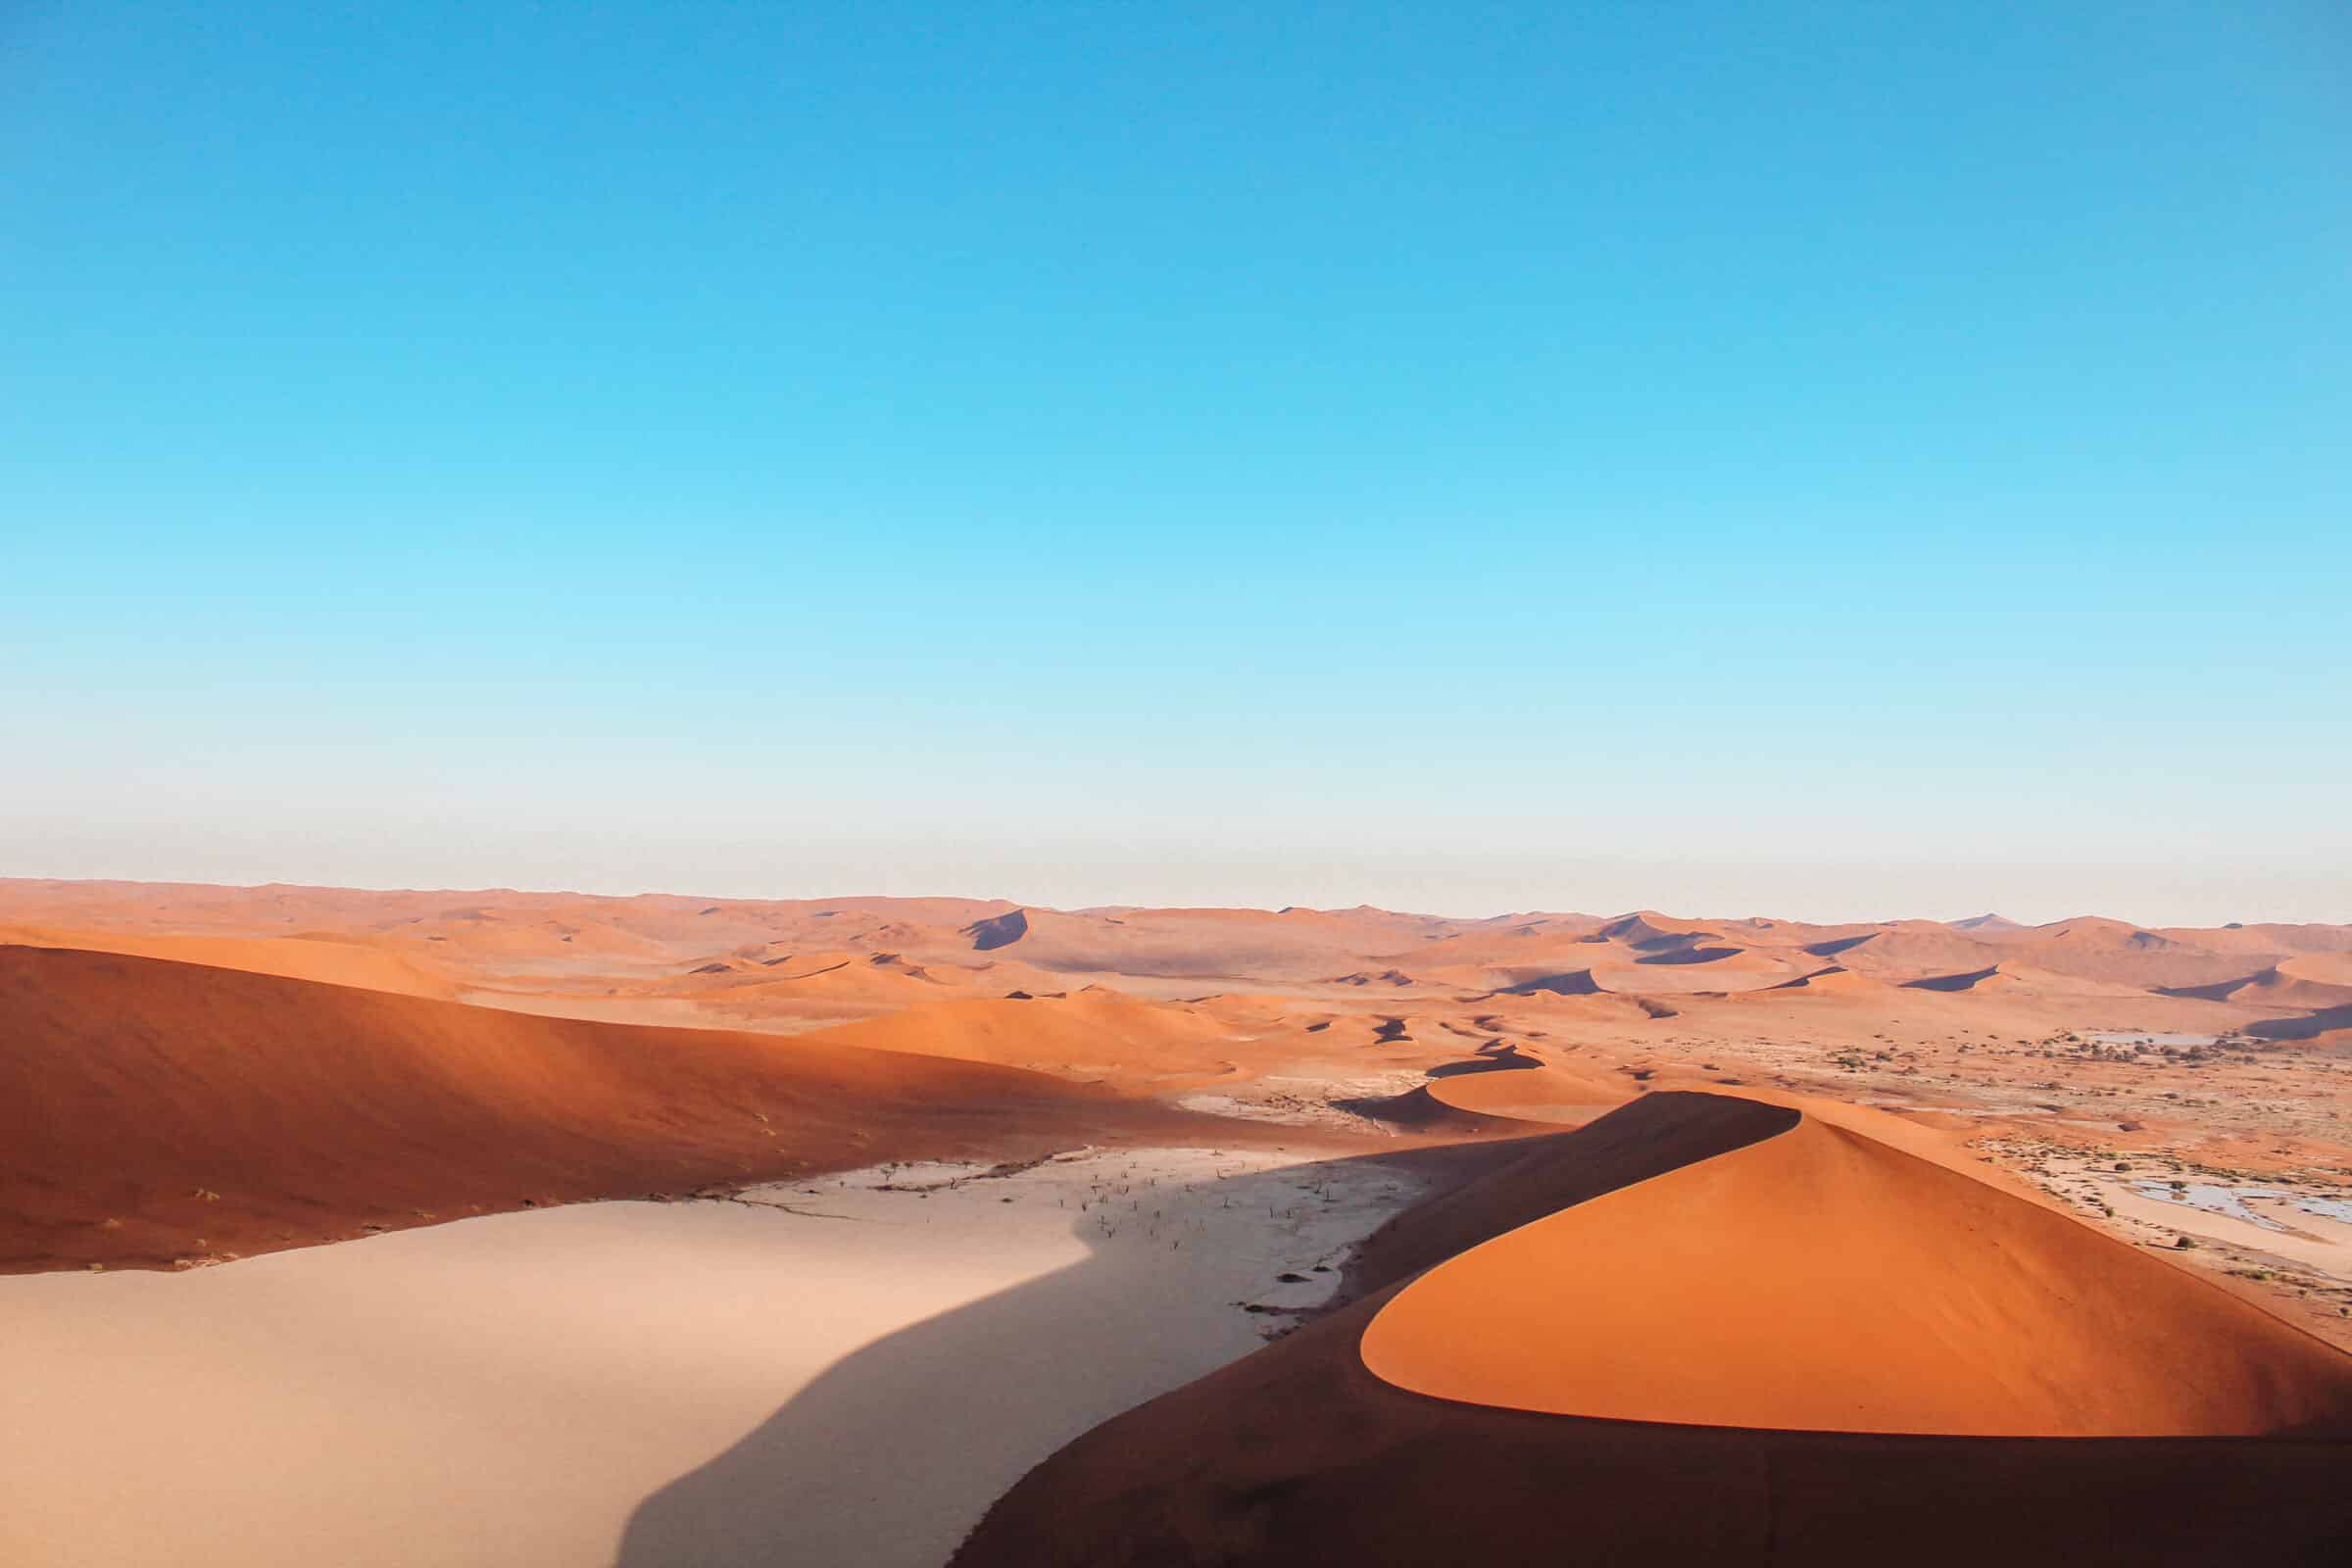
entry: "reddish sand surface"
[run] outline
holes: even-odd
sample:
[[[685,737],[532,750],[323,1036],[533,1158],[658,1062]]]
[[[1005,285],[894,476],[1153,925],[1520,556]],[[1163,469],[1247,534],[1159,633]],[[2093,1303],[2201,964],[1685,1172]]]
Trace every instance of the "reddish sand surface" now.
[[[2228,1294],[2053,1210],[1853,1130],[1802,1114],[1785,1132],[1540,1219],[1446,1262],[1407,1288],[1370,1323],[1361,1352],[1383,1380],[1436,1397],[1574,1415],[1739,1427],[2053,1437],[2230,1434],[2352,1429],[2352,1359]]]
[[[11,946],[0,959],[0,1270],[205,1261],[475,1213],[590,1199],[676,1193],[899,1158],[1031,1155],[1081,1145],[1185,1136],[1201,1118],[1021,1069],[829,1042],[562,1020],[144,957]],[[1218,1126],[1219,1139],[1246,1143],[1256,1129]]]
[[[1800,1414],[1766,1349],[1776,1298],[1759,1299],[1745,1348],[1768,1364],[1733,1363],[1686,1336],[1698,1322],[1737,1316],[1750,1282],[1734,1271],[1679,1284],[1733,1304],[1723,1313],[1665,1298],[1663,1324],[1619,1324],[1621,1339],[1592,1342],[1580,1298],[1634,1262],[1621,1245],[1539,1262],[1553,1311],[1528,1318],[1520,1296],[1482,1303],[1444,1283],[1456,1267],[1590,1217],[1666,1192],[1686,1173],[1786,1156],[1862,1159],[1860,1190],[1899,1208],[1879,1166],[1911,1155],[1856,1151],[1852,1134],[1780,1107],[1717,1095],[1651,1096],[1578,1132],[1474,1152],[1485,1170],[1393,1221],[1359,1254],[1360,1299],[1252,1356],[1102,1426],[1034,1470],[988,1514],[954,1560],[956,1568],[1065,1564],[1544,1562],[1614,1563],[2338,1562],[2351,1534],[2351,1387],[2342,1358],[2191,1279],[2138,1278],[2160,1334],[2185,1316],[2213,1334],[2170,1369],[2205,1390],[2180,1423],[2200,1422],[2198,1437],[2023,1437],[1777,1430],[1721,1423],[1755,1414],[1758,1392],[1779,1397],[1774,1414]],[[1616,1359],[1658,1374],[1669,1420],[1543,1413],[1410,1392],[1366,1367],[1367,1334],[1398,1312],[1397,1348],[1426,1368],[1461,1355],[1473,1369],[1516,1357],[1543,1387],[1547,1367],[1600,1368],[1598,1387],[1642,1387]],[[2043,1358],[2031,1345],[2006,1345],[1991,1375],[2028,1363],[2077,1391],[2114,1427],[2132,1406],[2099,1388],[2118,1367],[2075,1335]],[[1676,1250],[1667,1229],[1733,1230],[1764,1200],[1673,1205],[1639,1245]],[[1812,1359],[1812,1374],[1870,1394],[1888,1388],[1872,1329],[1856,1322],[1850,1358]],[[1931,1403],[1947,1416],[2019,1408],[2013,1384],[1975,1394],[1930,1356]],[[1983,1206],[2010,1232],[2076,1223],[1986,1185]],[[1955,1316],[2015,1307],[1948,1294],[1948,1263],[1916,1283]],[[1965,1183],[1969,1176],[1916,1159],[1906,1179]],[[1732,1373],[1728,1387],[1681,1375],[1679,1358]],[[2142,1410],[2182,1408],[2134,1373]],[[2216,1437],[2283,1419],[2293,1426],[2275,1437]],[[1777,1255],[1766,1266],[1800,1278],[1809,1260]],[[1797,1356],[1821,1314],[1791,1327]],[[1730,1237],[1726,1262],[1759,1263]]]
[[[2345,1357],[2352,1324],[2352,926],[2137,927],[2116,919],[1805,922],[1535,912],[1470,921],[1366,909],[1054,909],[965,899],[783,901],[0,880],[0,1271],[184,1266],[482,1213],[600,1198],[685,1195],[909,1158],[1019,1163],[1088,1146],[1261,1147],[1406,1161],[1440,1190],[1364,1244],[1342,1306],[1242,1361],[1107,1423],[1038,1467],[972,1536],[964,1563],[1583,1561],[2352,1561]]]

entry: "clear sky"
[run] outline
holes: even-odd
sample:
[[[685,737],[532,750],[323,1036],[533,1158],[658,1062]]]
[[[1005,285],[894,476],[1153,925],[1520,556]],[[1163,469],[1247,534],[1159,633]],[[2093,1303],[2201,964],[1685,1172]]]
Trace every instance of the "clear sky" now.
[[[0,874],[795,895],[948,891],[1050,903],[1381,904],[1469,915],[1531,907],[1807,916],[2112,913],[2148,922],[2352,916],[2352,20],[2335,0],[1463,5],[117,4],[0,5]]]

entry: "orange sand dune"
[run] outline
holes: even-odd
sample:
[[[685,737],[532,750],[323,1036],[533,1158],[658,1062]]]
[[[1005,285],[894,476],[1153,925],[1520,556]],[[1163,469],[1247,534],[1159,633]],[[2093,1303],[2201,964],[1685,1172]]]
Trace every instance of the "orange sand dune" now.
[[[1453,1108],[1483,1115],[1555,1124],[1590,1121],[1638,1094],[1636,1081],[1628,1075],[1547,1063],[1536,1068],[1508,1068],[1433,1076],[1426,1087],[1431,1098]]]
[[[2286,958],[2256,973],[2209,985],[2163,988],[2168,996],[2272,1006],[2323,1009],[2352,1004],[2352,959],[2335,954]]]
[[[2104,918],[2082,917],[2034,929],[2030,936],[2003,944],[2004,950],[2034,968],[2082,979],[2099,980],[2146,989],[2210,984],[2244,972],[2244,961],[2233,953],[2218,952],[2197,937],[2174,937]]]
[[[1386,1381],[1438,1397],[1584,1416],[1757,1428],[2055,1437],[2253,1434],[2301,1428],[2352,1434],[2352,1360],[2224,1292],[2064,1215],[1844,1127],[1808,1116],[1782,1135],[1550,1216],[1460,1255],[1407,1287],[1370,1324],[1361,1347],[1367,1366]]]
[[[1885,990],[1882,983],[1845,966],[1832,963],[1766,989],[1773,993],[1798,993],[1811,996],[1876,996]]]
[[[1461,1184],[1396,1217],[1362,1248],[1353,1281],[1369,1295],[1234,1365],[1105,1424],[1042,1463],[989,1512],[952,1568],[1132,1568],[1178,1562],[1397,1568],[1427,1563],[1966,1565],[1993,1562],[2334,1563],[2352,1533],[2346,1361],[2230,1299],[2183,1303],[2204,1286],[2120,1247],[2157,1323],[2130,1344],[2183,1329],[2182,1311],[2219,1335],[2168,1368],[2206,1395],[2165,1396],[2135,1373],[2125,1396],[2087,1392],[2103,1417],[2141,1396],[2236,1430],[2304,1412],[2297,1436],[2027,1438],[1763,1429],[1544,1413],[1427,1396],[1376,1377],[1361,1350],[1371,1327],[1494,1240],[1575,1221],[1583,1204],[1611,1232],[1549,1274],[1548,1316],[1472,1306],[1447,1327],[1448,1349],[1546,1365],[1626,1358],[1680,1387],[1673,1359],[1719,1364],[1704,1342],[1674,1332],[1714,1311],[1768,1327],[1782,1296],[1748,1301],[1752,1276],[1820,1277],[1833,1296],[1852,1270],[1834,1257],[1758,1248],[1735,1269],[1688,1274],[1656,1302],[1665,1327],[1631,1322],[1620,1340],[1586,1339],[1585,1298],[1635,1296],[1616,1276],[1658,1277],[1644,1255],[1690,1255],[1673,1229],[1720,1233],[1809,1191],[1703,1193],[1662,1207],[1657,1197],[1694,1173],[1798,1156],[1794,1172],[1759,1165],[1755,1173],[1881,1192],[1887,1220],[1910,1202],[1930,1202],[1919,1236],[1965,1256],[1985,1239],[1966,1229],[1938,1238],[1936,1220],[1983,1216],[2001,1245],[2066,1221],[1987,1187],[1951,1206],[1964,1174],[1929,1162],[1889,1179],[1905,1156],[1836,1125],[1742,1098],[1659,1092],[1573,1133],[1488,1146],[1454,1168]],[[2009,1381],[2021,1353],[1999,1331],[2028,1335],[2064,1308],[2073,1269],[2086,1266],[2106,1312],[2108,1275],[2127,1266],[2034,1244],[2019,1255],[2046,1298],[2021,1318],[2019,1287],[1902,1306],[1929,1341],[1992,1349],[1990,1400],[2033,1398],[2034,1384]],[[1877,1331],[1856,1321],[1829,1369],[1837,1386],[1876,1387]],[[1648,1227],[1620,1226],[1604,1216],[1623,1203],[1654,1205]],[[1731,1399],[1778,1374],[1739,1361]],[[1955,1279],[1947,1259],[1912,1256],[1927,1285]],[[2068,1333],[2060,1348],[2102,1358],[2082,1334]]]
[[[820,1038],[843,1045],[1022,1067],[1075,1078],[1149,1083],[1195,1075],[1213,1076],[1232,1070],[1233,1036],[1228,1024],[1199,1007],[1134,1002],[1101,994],[1079,994],[1015,1001],[1002,998],[942,1002],[826,1030]]]
[[[1603,990],[1632,994],[1685,995],[1705,992],[1740,992],[1766,989],[1819,967],[1816,959],[1796,960],[1783,954],[1761,952],[1717,941],[1634,955],[1629,962],[1614,956],[1596,956],[1590,973]]]
[[[304,936],[269,937],[175,936],[0,928],[0,943],[122,954],[406,995],[449,999],[457,995],[457,983],[395,952],[356,942]]]
[[[843,1042],[559,1019],[138,956],[0,947],[0,1271],[102,1263],[157,1264],[209,1254],[256,1252],[465,1214],[582,1199],[638,1196],[901,1157],[1017,1154],[1209,1125],[1228,1143],[1250,1134],[1068,1082],[986,1063],[892,1053]]]

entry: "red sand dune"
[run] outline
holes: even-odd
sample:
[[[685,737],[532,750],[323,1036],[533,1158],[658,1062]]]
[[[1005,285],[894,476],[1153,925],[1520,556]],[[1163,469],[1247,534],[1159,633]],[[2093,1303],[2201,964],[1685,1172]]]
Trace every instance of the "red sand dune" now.
[[[1768,988],[1772,992],[1784,993],[1794,992],[1809,995],[1875,995],[1884,989],[1881,983],[1852,969],[1834,963]]]
[[[1478,1071],[1432,1077],[1426,1088],[1430,1098],[1455,1109],[1487,1116],[1551,1123],[1588,1121],[1626,1102],[1639,1092],[1635,1079],[1623,1074],[1547,1062],[1538,1067]]]
[[[310,936],[243,937],[44,930],[35,928],[0,928],[0,943],[115,953],[406,995],[451,999],[459,988],[451,979],[394,951],[367,943]]]
[[[158,1265],[204,1254],[246,1253],[529,1203],[643,1195],[906,1157],[1031,1153],[1192,1125],[1196,1118],[1019,1069],[799,1037],[652,1028],[553,1018],[137,956],[0,946],[0,1270],[24,1271],[99,1262]],[[1217,1123],[1219,1139],[1246,1142],[1250,1131]]]
[[[1023,1067],[1070,1077],[1152,1082],[1231,1071],[1231,1032],[1222,1021],[1195,1007],[1137,1003],[1110,995],[1079,993],[1024,1000],[998,998],[942,1002],[824,1031],[822,1038],[847,1045]]]
[[[2166,988],[2166,995],[2268,1006],[2322,1009],[2352,1004],[2352,959],[2338,954],[2289,957],[2258,972],[2204,986]]]
[[[2300,1399],[2314,1430],[2280,1437],[2005,1438],[1761,1429],[1532,1412],[1413,1394],[1374,1375],[1358,1350],[1369,1328],[1458,1258],[1496,1236],[1572,1221],[1581,1202],[1599,1214],[1696,1170],[1788,1153],[1860,1162],[1859,1177],[1876,1187],[1894,1153],[1860,1151],[1828,1122],[1791,1144],[1798,1113],[1744,1099],[1661,1092],[1571,1134],[1487,1147],[1485,1174],[1397,1217],[1363,1249],[1356,1282],[1372,1294],[1224,1370],[1109,1422],[1051,1457],[995,1506],[954,1560],[956,1568],[1074,1568],[1084,1565],[1347,1563],[1361,1568],[1440,1562],[1868,1564],[2336,1562],[2352,1533],[2346,1361],[2309,1360],[2299,1337],[2234,1301],[2218,1311],[2225,1356],[2272,1367],[2274,1350],[2300,1366],[2303,1386],[2256,1376],[2254,1402],[2204,1407],[2242,1428]],[[1544,1365],[1570,1356],[1602,1363],[1621,1344],[1583,1339],[1579,1298],[1615,1291],[1614,1273],[1642,1267],[1628,1244],[1658,1248],[1665,1227],[1732,1228],[1768,1195],[1715,1208],[1695,1194],[1640,1235],[1578,1250],[1575,1275],[1553,1275],[1552,1320],[1472,1308],[1451,1325],[1452,1341]],[[1691,1307],[1668,1298],[1665,1330],[1632,1332],[1628,1360],[1655,1369],[1660,1351],[1706,1360],[1707,1348],[1671,1334]],[[1988,1187],[1982,1203],[2006,1237],[2063,1221]],[[1968,1176],[1930,1163],[1902,1178],[1889,1211]],[[1729,1269],[1685,1282],[1739,1314],[1748,1281]],[[2183,1295],[2147,1277],[2149,1312],[2169,1323]],[[1794,1278],[1836,1263],[1813,1255],[1774,1255],[1770,1268]],[[1860,1337],[1850,1363],[1832,1363],[1840,1383],[1876,1379]],[[1963,1320],[1979,1309],[1967,1295],[1944,1305]],[[1997,1310],[1981,1342],[2000,1345]]]
[[[1369,1326],[1362,1347],[1367,1366],[1389,1382],[1439,1397],[1577,1415],[1742,1427],[2054,1437],[2264,1433],[2326,1425],[2352,1433],[2352,1359],[2208,1284],[2049,1208],[1845,1127],[1810,1115],[1776,1137],[1547,1217],[1446,1262],[1404,1290]]]

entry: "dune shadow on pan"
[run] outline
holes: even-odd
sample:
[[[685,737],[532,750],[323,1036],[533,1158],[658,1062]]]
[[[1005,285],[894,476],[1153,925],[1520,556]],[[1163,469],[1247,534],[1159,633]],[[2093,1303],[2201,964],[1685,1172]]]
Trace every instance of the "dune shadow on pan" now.
[[[2307,1040],[2330,1031],[2352,1029],[2352,1004],[2316,1010],[2301,1017],[2264,1020],[2244,1026],[2242,1032],[2252,1037],[2277,1040]]]
[[[1806,946],[1803,950],[1808,955],[1825,957],[1834,956],[1874,940],[1878,933],[1873,932],[1855,936],[1827,940]]]
[[[629,1517],[614,1560],[618,1568],[882,1568],[943,1564],[989,1504],[1060,1446],[1114,1415],[1192,1380],[1206,1368],[1153,1348],[1152,1324],[1137,1317],[1131,1274],[1142,1247],[1168,1248],[1131,1233],[1104,1240],[1072,1211],[1073,1229],[1091,1248],[1080,1261],[886,1335],[829,1366],[727,1450],[646,1497]],[[1319,1173],[1377,1161],[1346,1160],[1288,1167],[1224,1183],[1238,1204],[1298,1200],[1298,1184]]]
[[[1731,947],[1691,947],[1653,953],[1637,958],[1635,962],[1642,965],[1695,965],[1715,962],[1740,956],[1743,950]]]

